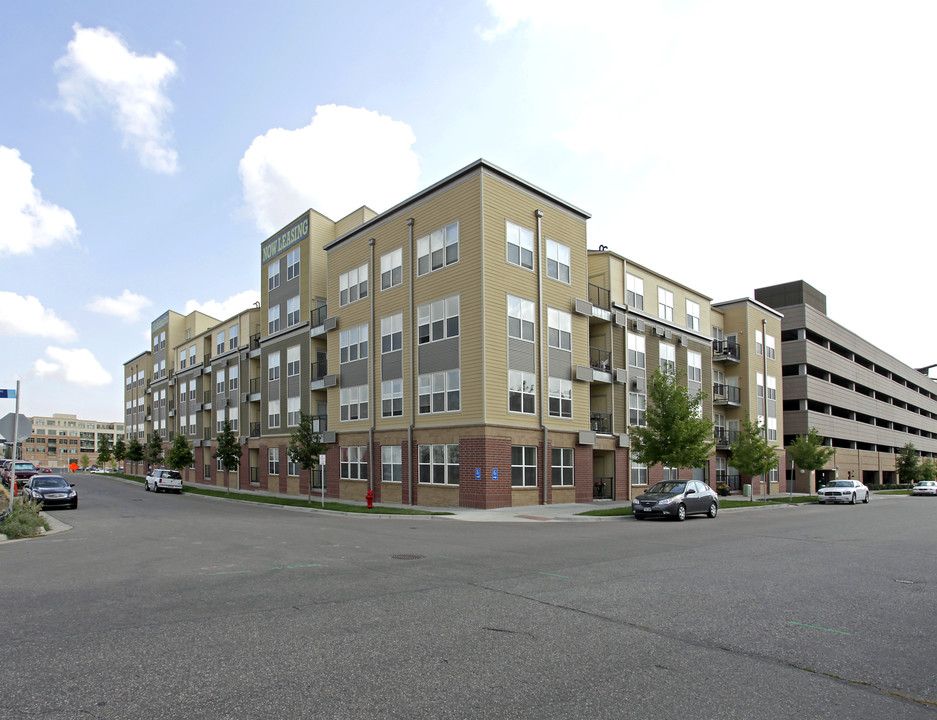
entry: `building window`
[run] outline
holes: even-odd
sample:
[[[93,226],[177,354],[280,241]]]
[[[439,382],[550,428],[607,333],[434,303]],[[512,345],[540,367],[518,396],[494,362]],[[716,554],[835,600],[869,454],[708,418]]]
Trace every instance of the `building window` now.
[[[196,381],[192,380],[189,385],[189,400],[191,401],[195,400],[197,390]]]
[[[300,397],[287,397],[287,427],[295,427],[299,426],[301,413],[300,406]]]
[[[419,460],[419,483],[454,485],[459,485],[459,444],[435,444],[433,445],[420,445],[418,450]]]
[[[279,260],[275,260],[268,265],[268,292],[278,288],[280,284],[280,267]]]
[[[547,276],[568,284],[570,283],[570,249],[569,247],[548,238],[546,242],[547,272]]]
[[[367,446],[348,446],[340,448],[340,477],[343,479],[357,479],[366,480],[368,477],[367,466]]]
[[[696,330],[700,330],[700,305],[697,303],[688,299],[686,302],[686,325],[688,329]]]
[[[774,417],[767,417],[767,440],[771,442],[776,442],[778,438],[777,425],[777,419]]]
[[[382,482],[402,482],[402,448],[398,445],[396,446],[382,446],[381,450],[382,458]]]
[[[509,370],[509,411],[530,414],[535,414],[535,391],[536,379],[535,374],[517,370]]]
[[[270,475],[279,475],[279,448],[268,448],[268,471]]]
[[[421,276],[456,263],[459,258],[459,223],[455,222],[421,237],[416,240],[417,266],[417,275]]]
[[[364,324],[340,332],[340,363],[351,362],[368,357],[368,325]]]
[[[189,367],[193,367],[196,363],[195,364],[196,358],[196,345],[192,345],[189,349]],[[143,380],[141,376],[141,385]]]
[[[276,305],[268,309],[268,335],[278,332],[280,328],[280,306]]]
[[[548,308],[548,342],[549,346],[569,351],[571,348],[571,316],[569,313],[551,308]]]
[[[675,346],[664,343],[659,343],[660,359],[660,368],[663,373],[676,374]]]
[[[381,256],[381,289],[386,290],[396,286],[402,284],[402,247],[391,252]]]
[[[239,381],[239,367],[236,365],[229,367],[228,373],[229,375],[229,391],[234,392],[238,391]]]
[[[216,410],[216,432],[219,433],[223,432],[224,426],[225,417],[224,416],[225,414],[223,409]]]
[[[532,230],[507,221],[506,225],[507,245],[507,262],[529,269],[533,270],[533,257],[534,235]]]
[[[280,428],[280,399],[275,400],[268,400],[268,428]]]
[[[775,359],[776,357],[775,339],[774,336],[766,335],[765,338],[766,353],[768,359]]]
[[[674,297],[671,291],[658,287],[658,313],[660,318],[668,321],[673,322],[673,313]]]
[[[532,342],[533,343],[536,311],[534,302],[508,294],[507,298],[508,316],[508,336]]]
[[[382,382],[382,417],[398,417],[403,415],[403,379],[394,379]]]
[[[459,321],[460,302],[458,294],[417,307],[418,323],[418,343],[423,344],[449,338],[457,337],[459,333],[460,319]]]
[[[398,313],[381,319],[381,352],[385,353],[402,350],[402,313]]]
[[[537,448],[534,446],[511,446],[511,452],[512,470],[511,483],[512,487],[536,487],[537,483]]]
[[[296,248],[288,253],[287,258],[287,281],[294,279],[299,277],[300,267],[300,249]]]
[[[642,393],[629,393],[629,424],[633,426],[646,426],[646,395]]]
[[[238,345],[238,325],[234,325],[229,328],[229,349],[235,349]]]
[[[636,335],[629,332],[627,336],[628,348],[628,364],[633,367],[641,368],[645,368],[646,358],[646,352],[645,337],[641,335]]]
[[[287,476],[299,476],[299,463],[291,459],[287,452]]]
[[[549,415],[555,417],[568,418],[572,417],[571,399],[572,395],[572,380],[550,377],[549,380]]]
[[[268,381],[272,382],[280,379],[280,351],[269,353],[268,358]]]
[[[180,370],[185,369],[186,365],[186,351],[183,349],[179,354],[179,358]],[[128,377],[127,382],[128,389],[130,385],[130,380]]]
[[[295,377],[300,375],[300,359],[301,355],[300,346],[297,345],[287,348],[287,377]]]
[[[418,376],[418,391],[419,413],[423,414],[447,412],[454,412],[460,410],[460,369],[452,369]]]
[[[216,340],[216,354],[218,355],[222,354],[225,350],[225,333],[226,332],[222,331],[218,333]]]
[[[340,275],[339,279],[340,295],[340,307],[347,305],[356,301],[367,297],[368,293],[368,265],[364,264],[360,266]]]
[[[368,418],[368,384],[363,385],[340,388],[340,421],[354,421]]]
[[[692,351],[688,351],[687,354],[688,376],[688,381],[698,382],[702,383],[702,358],[700,353]]]
[[[757,356],[763,355],[763,333],[759,330],[755,330],[755,352]]]
[[[573,486],[574,482],[573,469],[573,448],[552,448],[552,485],[557,486]]]
[[[239,408],[235,406],[228,409],[228,419],[230,427],[232,432],[238,432],[239,428]]]
[[[632,485],[648,485],[648,467],[645,463],[632,462],[631,469],[631,479]]]
[[[297,295],[287,300],[287,327],[291,327],[300,323],[300,297]]]
[[[225,381],[225,373],[224,369],[219,369],[215,375],[216,385],[216,395],[223,396],[225,393],[226,386]]]
[[[634,309],[640,310],[644,310],[644,282],[642,278],[634,276],[630,274],[626,274],[626,302],[628,306]]]

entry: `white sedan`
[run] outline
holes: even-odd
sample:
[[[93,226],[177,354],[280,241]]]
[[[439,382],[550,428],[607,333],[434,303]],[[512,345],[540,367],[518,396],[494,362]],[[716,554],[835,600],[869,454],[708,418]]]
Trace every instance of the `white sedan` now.
[[[818,492],[818,500],[819,504],[829,503],[844,503],[855,504],[859,499],[864,503],[868,503],[870,498],[870,492],[867,486],[857,480],[836,480],[821,488]]]
[[[932,495],[937,496],[937,481],[923,481],[913,486],[911,493],[913,495]]]

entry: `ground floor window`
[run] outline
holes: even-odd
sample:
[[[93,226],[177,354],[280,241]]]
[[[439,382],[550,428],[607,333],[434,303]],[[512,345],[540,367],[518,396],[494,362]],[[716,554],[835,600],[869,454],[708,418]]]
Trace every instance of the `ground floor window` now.
[[[419,483],[459,485],[459,444],[454,444],[419,445]]]
[[[573,479],[573,448],[552,448],[552,484],[555,486],[571,486],[574,484]]]
[[[645,463],[632,462],[631,469],[631,481],[633,485],[648,485],[648,467]]]
[[[382,482],[402,482],[402,448],[399,446],[382,446],[381,450],[382,456]]]
[[[268,448],[268,471],[270,475],[279,475],[279,448]]]
[[[368,479],[367,464],[367,446],[348,446],[340,448],[340,477],[343,479]]]
[[[512,470],[511,483],[513,487],[535,487],[537,484],[537,448],[534,446],[512,446],[511,450],[512,466]]]

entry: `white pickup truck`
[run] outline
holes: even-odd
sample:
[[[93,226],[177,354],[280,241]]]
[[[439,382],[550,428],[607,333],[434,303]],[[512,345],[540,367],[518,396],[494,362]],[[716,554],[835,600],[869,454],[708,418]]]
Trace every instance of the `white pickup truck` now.
[[[177,493],[181,493],[183,489],[183,482],[182,477],[179,471],[166,469],[158,469],[152,471],[145,479],[145,490],[159,492],[160,490],[167,491],[171,490]]]

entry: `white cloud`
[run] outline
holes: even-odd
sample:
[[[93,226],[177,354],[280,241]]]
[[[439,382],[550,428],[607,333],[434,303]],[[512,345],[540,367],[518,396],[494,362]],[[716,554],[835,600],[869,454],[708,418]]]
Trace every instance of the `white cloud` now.
[[[221,302],[212,300],[202,303],[193,299],[186,302],[184,312],[185,316],[194,311],[198,311],[222,321],[227,319],[243,311],[260,302],[261,297],[259,292],[255,290],[249,290],[236,294]]]
[[[45,202],[32,183],[33,172],[31,166],[21,159],[19,151],[0,145],[0,236],[0,254],[30,254],[36,249],[60,243],[70,244],[76,242],[79,232],[74,218],[70,212],[56,205]]]
[[[65,349],[51,346],[46,348],[46,354],[50,360],[39,359],[34,363],[33,370],[36,376],[42,379],[54,378],[63,380],[68,383],[83,386],[102,386],[111,382],[112,376],[101,365],[90,351],[86,349]]]
[[[254,139],[241,160],[239,169],[246,205],[258,228],[265,232],[273,232],[310,207],[336,221],[364,204],[380,212],[414,193],[419,175],[419,160],[411,148],[416,140],[409,125],[367,109],[333,105],[317,106],[315,116],[310,124],[297,130],[273,129]]]
[[[23,297],[9,291],[0,291],[0,335],[16,335],[48,337],[64,342],[74,341],[77,336],[71,325],[57,317],[54,311],[44,308],[39,300],[32,296]]]
[[[125,289],[119,297],[112,298],[97,296],[86,306],[92,311],[117,317],[126,322],[134,322],[140,319],[142,310],[153,304],[149,299]]]
[[[159,173],[172,174],[178,169],[177,151],[170,147],[171,133],[167,126],[167,118],[173,106],[164,91],[165,86],[177,71],[176,64],[161,53],[151,56],[140,56],[130,50],[120,36],[104,28],[85,28],[74,24],[75,35],[68,45],[66,54],[54,64],[60,75],[59,92],[64,109],[79,119],[98,106],[104,106],[111,112],[122,135],[124,147],[131,147],[138,155],[142,166]]]

